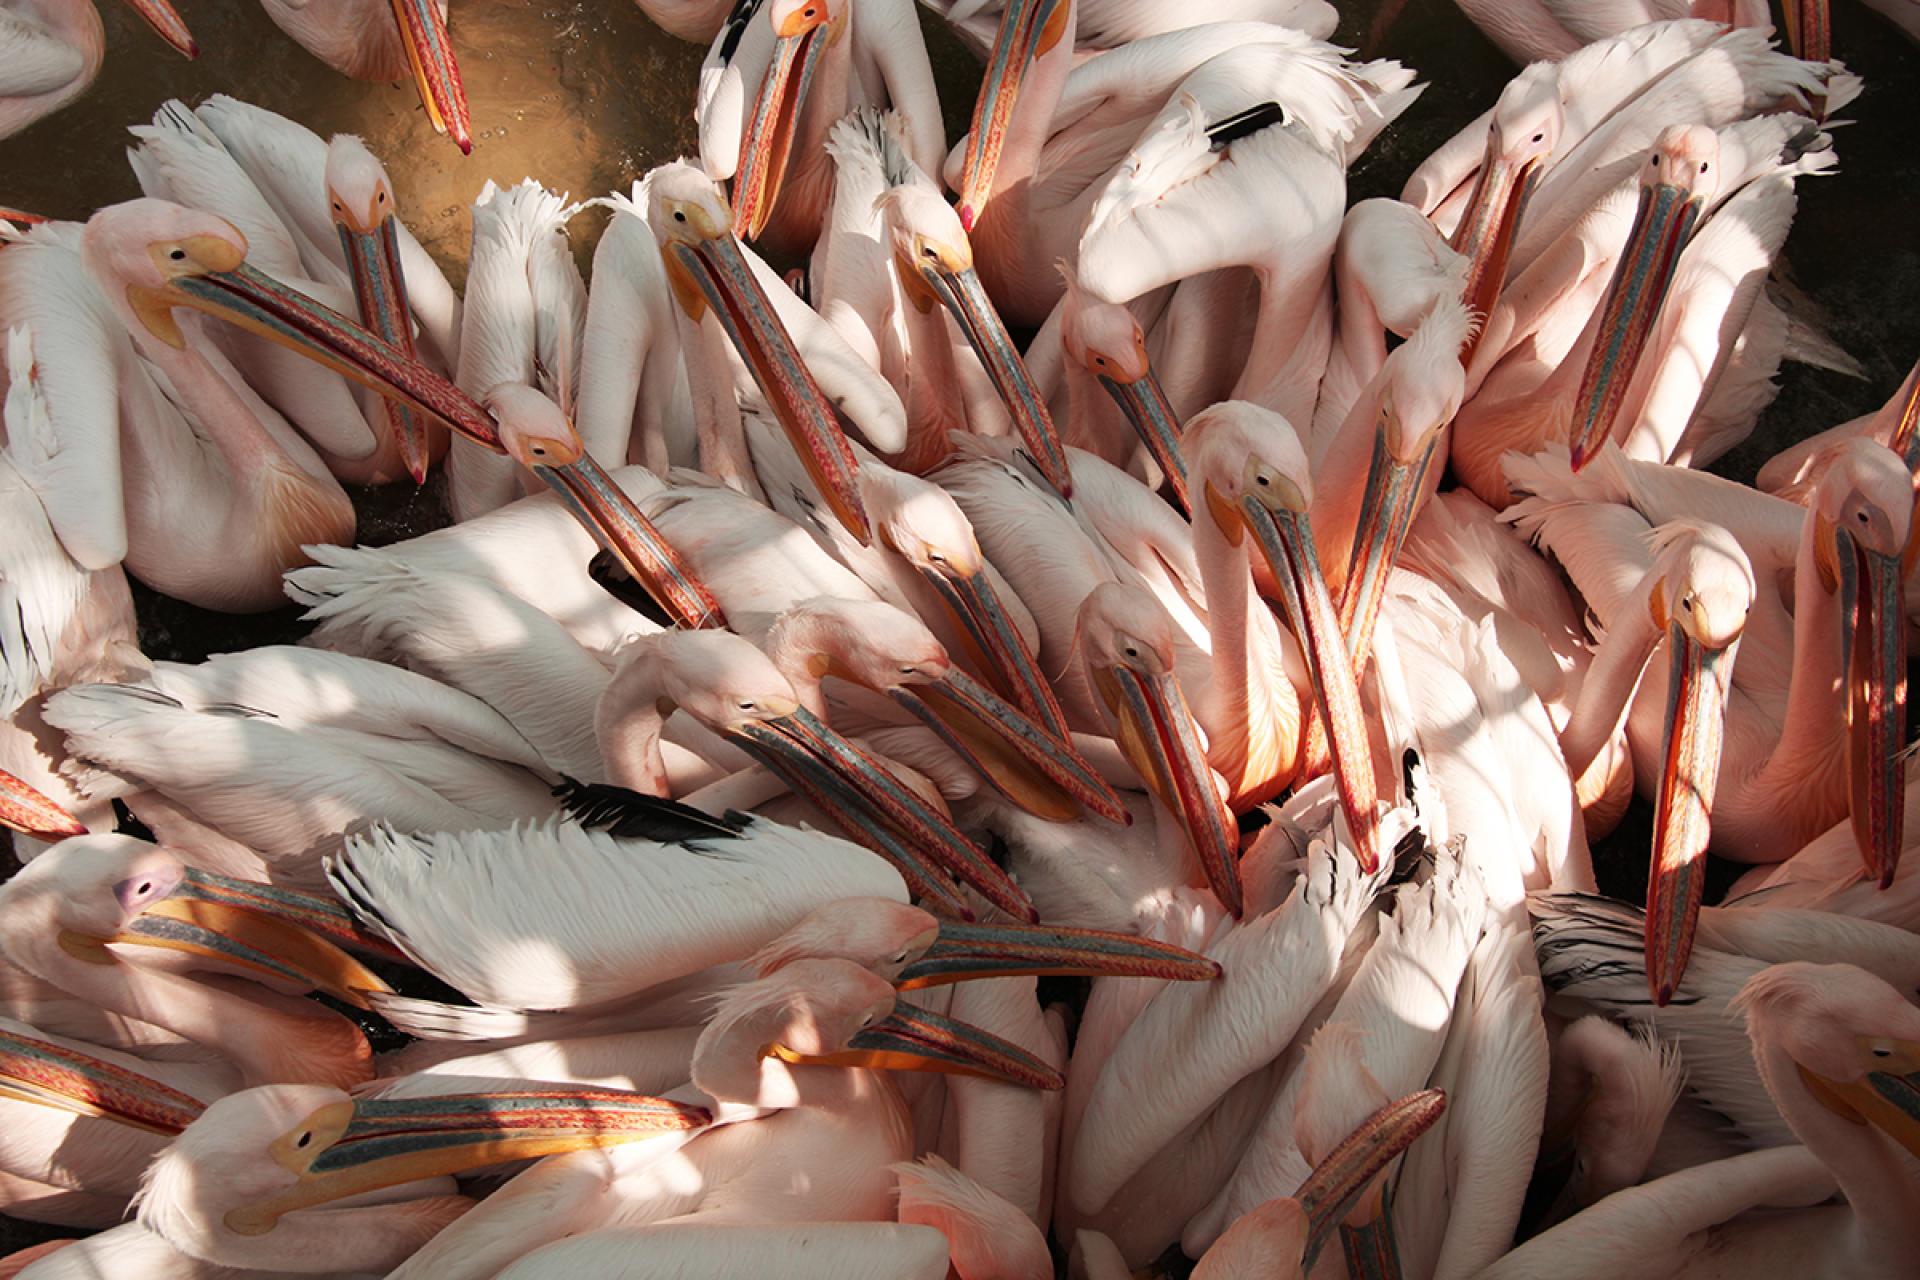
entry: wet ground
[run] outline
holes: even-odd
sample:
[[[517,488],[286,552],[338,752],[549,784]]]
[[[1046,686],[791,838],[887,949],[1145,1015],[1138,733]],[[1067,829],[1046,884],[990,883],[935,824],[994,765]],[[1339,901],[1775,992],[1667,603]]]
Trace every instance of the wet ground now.
[[[177,0],[203,51],[191,64],[170,52],[117,0],[102,0],[110,43],[105,71],[86,99],[0,145],[0,204],[69,219],[140,193],[124,160],[125,126],[146,121],[168,97],[195,103],[216,92],[231,93],[296,118],[319,133],[356,132],[387,162],[407,222],[458,284],[463,277],[471,200],[487,178],[507,185],[529,175],[578,199],[626,188],[635,176],[694,147],[691,97],[703,50],[658,32],[628,0],[456,0],[450,22],[473,112],[475,152],[466,158],[427,125],[412,86],[348,82],[289,41],[255,4],[239,0]],[[1920,51],[1855,0],[1833,0],[1834,47],[1868,85],[1836,133],[1839,175],[1800,183],[1800,210],[1779,275],[1818,325],[1862,366],[1863,380],[1792,364],[1753,438],[1717,468],[1742,481],[1785,443],[1878,407],[1920,353],[1920,158],[1911,125],[1920,115]],[[1430,87],[1357,163],[1349,180],[1351,199],[1394,194],[1427,152],[1488,107],[1515,68],[1445,0],[1370,0],[1342,6],[1340,43],[1414,66]],[[242,619],[195,610],[136,586],[145,649],[154,657],[193,661],[215,652],[296,639],[303,631],[292,609]],[[377,544],[409,536],[445,521],[440,485],[358,493],[362,540]],[[935,20],[927,26],[951,137],[964,130],[978,73],[975,63]],[[1595,855],[1603,886],[1625,898],[1642,894],[1648,831],[1638,812]],[[62,1233],[0,1219],[0,1253]],[[599,222],[585,214],[574,227],[584,269]]]

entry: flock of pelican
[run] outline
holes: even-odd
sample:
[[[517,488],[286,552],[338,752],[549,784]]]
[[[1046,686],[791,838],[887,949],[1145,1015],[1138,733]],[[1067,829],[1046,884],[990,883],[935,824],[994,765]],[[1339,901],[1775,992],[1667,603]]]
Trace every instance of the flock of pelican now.
[[[1836,167],[1836,119],[1862,87],[1832,56],[1823,0],[1788,0],[1780,48],[1760,3],[1461,3],[1525,68],[1393,198],[1347,202],[1347,169],[1421,94],[1414,70],[1336,47],[1323,0],[953,0],[928,6],[986,60],[970,131],[951,146],[912,0],[639,0],[667,31],[712,43],[696,91],[699,149],[610,195],[587,287],[566,233],[580,206],[531,179],[478,192],[462,290],[415,241],[381,156],[230,96],[165,104],[129,132],[140,197],[68,223],[8,209],[0,236],[0,812],[23,867],[0,887],[0,1211],[83,1231],[0,1259],[1,1277],[889,1277],[1021,1280],[1195,1277],[1901,1277],[1920,1262],[1920,874],[1907,859],[1906,681],[1920,455],[1920,366],[1867,418],[1807,427],[1748,487],[1701,470],[1751,433],[1782,361],[1825,349],[1765,286],[1792,224],[1798,182]],[[416,79],[427,120],[464,150],[473,138],[443,0],[262,0],[287,34],[349,76]],[[0,0],[0,137],[60,107],[102,69],[102,20],[88,0]],[[210,611],[305,607],[309,637],[183,664],[143,654],[127,578]],[[403,542],[355,547],[355,492],[443,472],[451,524]],[[1589,851],[1640,797],[1652,812],[1645,909],[1598,895]],[[131,3],[188,57],[193,38],[166,0]],[[1707,853],[1750,866],[1721,903],[1707,906]]]

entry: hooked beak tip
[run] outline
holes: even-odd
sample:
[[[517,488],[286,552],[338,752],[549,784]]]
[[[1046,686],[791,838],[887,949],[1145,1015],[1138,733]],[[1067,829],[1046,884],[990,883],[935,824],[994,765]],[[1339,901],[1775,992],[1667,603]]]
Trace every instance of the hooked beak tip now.
[[[971,202],[959,204],[957,211],[963,230],[969,233],[973,231],[977,218],[977,213]]]

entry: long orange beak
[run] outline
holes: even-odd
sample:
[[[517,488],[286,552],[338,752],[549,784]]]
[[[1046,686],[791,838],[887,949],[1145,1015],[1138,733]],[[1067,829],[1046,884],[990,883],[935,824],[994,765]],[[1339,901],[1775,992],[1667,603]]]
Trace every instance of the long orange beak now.
[[[228,1211],[224,1225],[240,1235],[262,1235],[272,1230],[284,1214],[424,1178],[455,1174],[490,1165],[591,1148],[610,1146],[703,1127],[712,1119],[706,1110],[646,1095],[608,1090],[511,1091],[403,1099],[364,1099],[326,1105],[273,1143],[274,1158],[298,1177],[293,1188]]]
[[[1850,820],[1867,875],[1883,889],[1891,886],[1903,851],[1904,825],[1906,700],[1906,644],[1900,557],[1870,552],[1850,537],[1836,537],[1841,576],[1841,606],[1845,629],[1849,717],[1847,763],[1850,780]]]
[[[0,769],[0,825],[25,834],[48,839],[56,839],[87,834],[87,828],[59,805],[14,775]]]
[[[1371,637],[1388,580],[1417,511],[1420,496],[1438,441],[1438,432],[1431,436],[1419,457],[1410,462],[1393,455],[1384,432],[1377,432],[1340,604],[1339,619],[1354,670],[1363,671],[1370,655]]]
[[[1034,722],[1062,741],[1070,739],[1065,713],[1020,630],[1016,626],[984,569],[968,574],[943,566],[921,567],[922,576],[938,594],[956,626],[960,628],[976,668],[995,680],[1002,692]]]
[[[904,991],[982,978],[1037,975],[1150,977],[1170,981],[1213,981],[1223,973],[1219,963],[1174,945],[1121,933],[1056,926],[962,923],[943,919],[931,946],[901,971],[894,985]]]
[[[151,1133],[170,1137],[189,1126],[205,1108],[201,1101],[153,1079],[46,1037],[25,1024],[0,1018],[0,1097],[34,1103],[84,1116],[104,1118]]]
[[[956,1074],[1016,1084],[1035,1089],[1053,1091],[1064,1088],[1065,1080],[1057,1070],[1018,1046],[970,1024],[902,1003],[893,1012],[854,1036],[841,1051],[823,1054],[804,1054],[775,1043],[768,1052],[787,1062]]]
[[[1071,0],[1009,0],[1003,12],[975,106],[963,164],[958,212],[963,228],[970,231],[993,192],[996,172],[1023,80],[1035,60],[1055,47],[1064,36],[1072,10]]]
[[[357,216],[335,200],[334,220],[348,264],[361,323],[409,359],[418,359],[400,254],[396,219],[391,209],[368,220]],[[427,417],[410,407],[384,396],[382,405],[407,470],[417,484],[424,484],[430,462]]]
[[[1088,811],[1123,826],[1131,821],[1123,802],[1094,768],[1067,741],[1040,727],[1023,712],[955,667],[938,680],[898,684],[884,691],[930,728],[1000,793],[1033,815],[1064,823]]]
[[[790,715],[743,722],[726,730],[724,734],[835,821],[853,839],[894,864],[914,896],[939,913],[964,920],[973,919],[972,910],[953,883],[956,878],[1017,919],[1037,923],[1038,913],[1029,897],[943,813],[893,776],[879,761],[799,706]]]
[[[1445,1093],[1437,1089],[1427,1089],[1392,1102],[1374,1113],[1318,1165],[1294,1195],[1305,1212],[1309,1229],[1301,1273],[1308,1274],[1318,1253],[1338,1225],[1373,1186],[1382,1173],[1442,1116],[1448,1104]]]
[[[1352,662],[1322,573],[1304,500],[1297,492],[1269,504],[1250,494],[1242,500],[1237,513],[1245,528],[1254,534],[1278,587],[1282,606],[1306,657],[1316,706],[1326,731],[1341,804],[1354,839],[1356,856],[1369,875],[1377,868],[1376,816],[1377,796],[1369,744]],[[1225,505],[1218,494],[1209,489],[1209,503]],[[1219,514],[1224,519],[1235,513],[1230,509]]]
[[[1154,674],[1120,663],[1094,670],[1094,683],[1115,723],[1115,737],[1125,755],[1164,807],[1178,819],[1213,894],[1235,917],[1243,913],[1244,901],[1238,870],[1239,828],[1216,781],[1175,673]]]
[[[1191,508],[1185,460],[1180,450],[1181,429],[1178,416],[1170,403],[1154,370],[1150,366],[1141,377],[1125,382],[1105,375],[1096,375],[1100,383],[1115,401],[1167,480],[1177,508],[1183,516],[1191,518]]]
[[[662,244],[663,257],[682,306],[698,320],[700,306],[710,306],[751,372],[775,417],[815,485],[844,527],[864,545],[870,543],[870,528],[857,482],[857,461],[829,401],[820,390],[752,270],[737,239],[724,230],[698,241],[670,240]]]
[[[786,172],[808,90],[824,50],[842,35],[846,10],[838,22],[828,26],[827,6],[823,4],[794,12],[776,33],[773,61],[761,83],[749,125],[744,134],[731,196],[734,212],[733,233],[745,239],[757,239],[773,215]]]
[[[197,58],[198,46],[182,17],[167,0],[127,0],[130,6],[157,34],[177,51],[189,59]]]
[[[1543,172],[1544,160],[1536,156],[1516,165],[1500,158],[1497,137],[1490,132],[1489,142],[1469,204],[1455,230],[1450,247],[1469,259],[1469,271],[1461,299],[1482,320],[1462,351],[1462,364],[1467,363],[1502,290],[1521,219]]]
[[[1726,702],[1737,643],[1720,650],[1706,647],[1670,620],[1668,625],[1671,665],[1662,773],[1655,804],[1654,846],[1650,863],[1645,926],[1645,962],[1650,992],[1657,1005],[1666,1006],[1683,978],[1691,950],[1704,888],[1706,850],[1710,834],[1711,806],[1716,787],[1723,740]]]
[[[1681,254],[1691,237],[1704,203],[1698,196],[1670,183],[1651,183],[1643,187],[1634,224],[1619,259],[1598,319],[1598,331],[1576,395],[1569,442],[1572,469],[1579,471],[1606,443],[1672,282]]]
[[[445,21],[435,0],[390,0],[423,105],[436,132],[450,136],[465,155],[472,152],[472,140],[468,105]]]

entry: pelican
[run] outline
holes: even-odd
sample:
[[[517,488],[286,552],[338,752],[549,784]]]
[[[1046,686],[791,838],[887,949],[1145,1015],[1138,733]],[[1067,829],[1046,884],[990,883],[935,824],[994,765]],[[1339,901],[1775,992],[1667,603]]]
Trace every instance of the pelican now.
[[[6,69],[0,76],[0,138],[11,136],[76,99],[90,87],[105,58],[105,29],[93,0],[12,0],[0,9],[0,60]],[[168,0],[129,0],[130,7],[178,52],[191,59],[199,50],[185,23]]]
[[[473,143],[468,105],[446,23],[447,0],[260,0],[269,17],[291,38],[337,71],[355,79],[389,81],[411,77],[434,131],[449,136],[465,155],[471,153]]]
[[[783,255],[807,250],[817,238],[832,194],[833,167],[823,148],[831,129],[852,107],[891,107],[901,120],[907,152],[924,171],[936,171],[946,145],[937,92],[913,5],[906,0],[773,0],[739,8],[708,51],[697,106],[702,166],[715,181],[732,181],[733,232]]]
[[[1920,1014],[1887,984],[1852,966],[1795,962],[1771,967],[1748,981],[1736,997],[1765,1087],[1804,1146],[1748,1154],[1700,1166],[1616,1194],[1517,1249],[1482,1273],[1487,1277],[1529,1276],[1543,1266],[1565,1275],[1614,1275],[1623,1267],[1648,1275],[1681,1276],[1736,1266],[1760,1271],[1784,1267],[1871,1277],[1901,1275],[1915,1245],[1914,1195],[1905,1155],[1918,1146],[1910,1093],[1902,1076],[1920,1061]],[[1843,1203],[1826,1205],[1837,1185]]]

